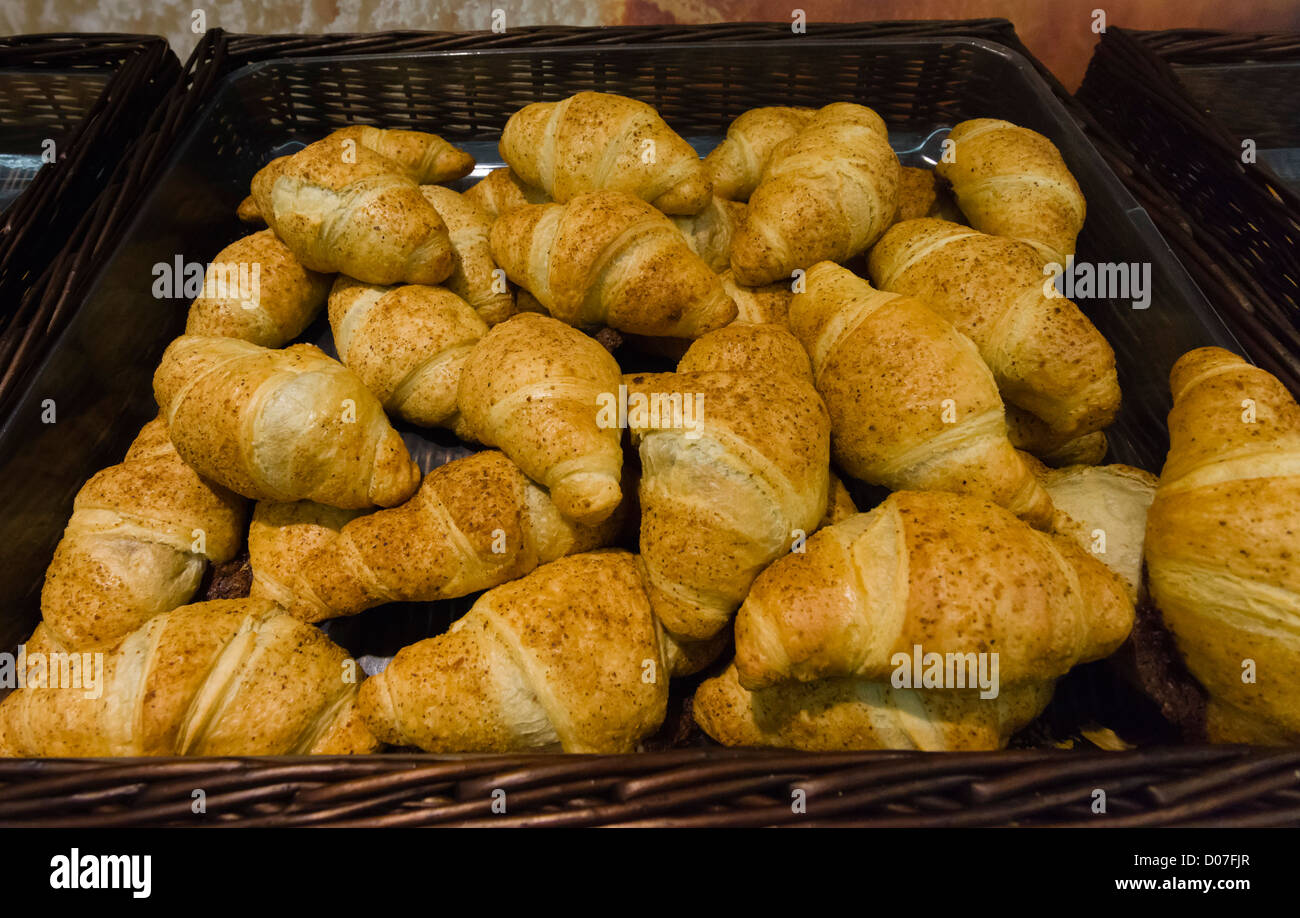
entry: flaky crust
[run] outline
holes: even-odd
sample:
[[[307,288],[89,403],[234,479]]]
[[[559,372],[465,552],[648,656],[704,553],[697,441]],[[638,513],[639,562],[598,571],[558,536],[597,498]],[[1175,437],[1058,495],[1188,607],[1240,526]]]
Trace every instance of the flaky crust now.
[[[623,522],[617,513],[597,527],[574,524],[561,515],[550,498],[500,452],[486,451],[439,466],[425,478],[417,494],[403,505],[352,519],[335,532],[329,521],[309,518],[308,530],[299,529],[305,509],[287,511],[276,528],[266,527],[249,536],[255,584],[266,574],[275,577],[277,554],[303,558],[296,577],[278,579],[294,595],[285,603],[289,613],[308,622],[352,614],[390,602],[427,602],[463,596],[520,577],[549,560],[607,545]]]
[[[329,610],[317,605],[305,607],[314,597],[310,585],[308,559],[313,552],[332,543],[346,524],[360,515],[361,511],[340,509],[311,501],[281,502],[260,501],[254,508],[248,531],[248,548],[252,579],[249,597],[268,600],[293,613],[303,621],[316,621],[328,616]]]
[[[383,672],[364,683],[360,710],[371,728],[385,742],[416,746],[432,752],[504,752],[556,747],[574,753],[629,753],[664,720],[669,679],[658,629],[633,556],[620,550],[573,555],[546,565],[523,578],[488,591],[447,634],[403,648]]]
[[[273,351],[241,340],[186,335],[170,343],[154,376],[154,393],[178,453],[195,471],[241,495],[260,500],[288,501],[307,499],[351,509],[396,505],[411,495],[419,484],[419,471],[377,400],[356,375],[312,345],[300,344]]]
[[[1134,611],[1118,578],[1068,539],[1036,531],[997,505],[974,498],[940,492],[899,491],[874,510],[818,532],[807,543],[806,550],[778,560],[757,578],[736,619],[736,660],[741,684],[753,690],[786,681],[810,682],[829,677],[856,676],[876,681],[888,680],[893,670],[892,657],[920,645],[925,653],[998,653],[1002,686],[1054,680],[1076,664],[1108,656],[1123,642],[1132,626]]]
[[[74,500],[73,512],[45,576],[40,605],[46,627],[60,644],[77,649],[111,643],[155,616],[190,601],[208,563],[229,561],[240,548],[245,517],[245,502],[224,488],[205,480],[177,455],[161,418],[143,426],[122,462],[99,472],[85,483]]]
[[[723,140],[705,157],[704,165],[716,196],[728,200],[747,201],[757,186],[775,149],[807,126],[816,112],[811,108],[774,106],[750,109],[732,121]]]
[[[99,695],[65,687],[23,688],[0,703],[0,754],[14,756],[263,755],[372,752],[379,744],[355,715],[358,670],[343,651],[316,629],[299,623],[265,600],[237,599],[191,604],[152,618],[105,652],[102,691]]]
[[[884,749],[911,749],[927,751],[969,751],[1002,749],[1013,734],[1035,718],[1051,699],[1054,682],[1009,687],[995,698],[981,699],[977,690],[895,689],[888,683],[855,678],[829,678],[810,683],[788,682],[751,692],[740,685],[734,664],[718,676],[703,682],[693,697],[692,715],[710,737],[727,746],[792,748],[812,752]]]
[[[461,372],[472,348],[488,332],[488,325],[469,304],[447,288],[422,285],[384,287],[367,284],[339,275],[329,295],[329,318],[339,359],[360,378],[388,411],[420,426],[441,426],[457,430],[461,424],[456,399]]]
[[[561,204],[583,193],[605,190],[625,192],[651,204],[667,214],[693,214],[708,205],[711,189],[704,167],[696,152],[663,121],[654,108],[640,101],[609,93],[581,92],[555,103],[533,103],[522,108],[508,120],[498,143],[503,159],[523,182],[544,191]]]
[[[534,313],[522,313],[493,328],[472,351],[461,374],[458,403],[469,434],[480,442],[501,448],[529,477],[548,489],[560,512],[579,523],[595,524],[607,518],[621,502],[621,430],[614,424],[602,425],[601,399],[617,398],[620,374],[617,362],[597,341],[557,320]]]
[[[641,512],[640,545],[655,610],[666,629],[683,640],[708,641],[726,627],[759,571],[790,549],[796,539],[814,530],[827,509],[829,419],[811,384],[789,373],[708,370],[698,372],[626,376],[630,406],[633,396],[696,398],[703,409],[692,430],[672,419],[670,411],[629,412],[628,425],[640,453],[642,473],[639,489]]]
[[[1300,742],[1300,567],[1295,563],[1300,554],[1300,407],[1277,379],[1223,349],[1203,348],[1184,354],[1170,373],[1174,403],[1169,418],[1171,446],[1147,520],[1146,558],[1151,594],[1191,671],[1210,693],[1207,724],[1211,741],[1279,744]],[[1246,661],[1254,661],[1255,682],[1247,681]]]
[[[745,212],[745,205],[712,196],[709,204],[697,214],[670,218],[685,238],[690,249],[716,273],[728,270],[732,237]]]
[[[957,124],[947,138],[954,144],[955,156],[936,165],[937,174],[950,183],[958,204],[971,225],[982,232],[1024,240],[1035,246],[1047,260],[1062,264],[1075,252],[1077,238],[1085,219],[1087,202],[1055,145],[1043,135],[1003,120],[974,119]]]
[[[1003,407],[994,378],[972,344],[947,321],[915,299],[878,290],[840,266],[825,261],[808,269],[805,292],[794,297],[788,322],[812,359],[817,388],[826,404],[832,423],[832,453],[838,466],[854,477],[893,489],[942,490],[970,494],[995,501],[1042,528],[1051,523],[1051,501],[1008,441]]]
[[[422,185],[421,192],[435,208],[447,226],[456,261],[452,274],[444,283],[445,287],[466,301],[489,326],[499,323],[515,313],[514,298],[506,282],[504,271],[498,274],[498,267],[492,257],[489,238],[493,218],[466,196],[438,185]]]
[[[273,160],[253,177],[251,190],[261,216],[306,268],[323,273],[340,272],[369,283],[388,285],[398,283],[438,284],[452,273],[454,257],[446,225],[402,166],[364,146],[348,147],[346,139],[330,136],[291,155]]]
[[[974,341],[997,380],[1004,399],[1043,419],[1061,443],[1102,429],[1112,423],[1121,403],[1113,350],[1091,321],[1067,297],[1047,295],[1043,258],[1027,243],[989,235],[939,219],[921,219],[895,224],[872,250],[868,268],[877,287],[921,299]]]
[[[786,324],[790,305],[794,295],[791,283],[787,281],[755,287],[737,284],[729,267],[719,275],[726,293],[731,297],[737,308],[736,323],[768,324]]]
[[[732,241],[731,266],[736,281],[753,287],[789,278],[795,269],[806,268],[820,261],[843,261],[867,249],[893,220],[897,207],[900,164],[890,145],[883,120],[871,109],[851,103],[834,103],[818,111],[809,125],[775,151]]]
[[[280,347],[297,337],[312,321],[325,301],[330,280],[324,275],[308,270],[296,260],[287,246],[271,230],[263,230],[235,241],[216,255],[206,272],[204,292],[190,304],[185,333],[195,335],[235,337],[268,347]],[[246,272],[251,282],[254,269],[257,277],[255,290],[240,290],[240,272]]]
[[[715,274],[691,249],[673,222],[644,202],[618,191],[579,195],[567,204],[528,205],[514,210],[494,222],[491,232],[491,247],[495,262],[504,268],[510,280],[529,290],[554,318],[576,326],[604,325],[633,334],[695,338],[732,320],[736,310]]]

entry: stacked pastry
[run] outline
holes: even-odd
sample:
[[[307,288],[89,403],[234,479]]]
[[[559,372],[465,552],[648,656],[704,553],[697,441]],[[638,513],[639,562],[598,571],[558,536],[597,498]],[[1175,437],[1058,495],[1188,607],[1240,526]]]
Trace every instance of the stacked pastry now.
[[[1120,400],[1111,348],[1076,306],[1043,290],[1044,265],[1070,256],[1085,215],[1082,193],[1049,140],[1010,123],[980,119],[953,128],[959,156],[933,171],[902,168],[878,114],[856,103],[746,111],[704,160],[647,103],[587,91],[515,112],[499,139],[504,163],[462,194],[446,186],[470,173],[474,160],[435,134],[352,126],[269,163],[256,173],[238,217],[265,227],[223,249],[153,378],[159,417],[144,428],[124,460],[86,482],[46,576],[40,624],[27,652],[99,655],[105,676],[99,694],[33,682],[0,703],[0,753],[11,755],[366,753],[386,743],[438,752],[632,752],[662,724],[673,679],[707,671],[694,700],[697,722],[720,743],[811,749],[996,749],[1040,712],[1069,668],[1110,654],[1127,638],[1142,583],[1145,531],[1152,592],[1215,698],[1216,736],[1270,739],[1295,735],[1293,616],[1285,550],[1245,562],[1204,548],[1232,507],[1241,526],[1264,520],[1253,487],[1284,503],[1296,405],[1227,355],[1191,356],[1175,372],[1174,452],[1159,487],[1141,470],[1098,465]],[[479,595],[450,630],[406,647],[370,679],[314,625],[396,602],[429,602]],[[421,475],[394,423],[447,430],[478,451]],[[1222,421],[1210,443],[1184,433],[1217,394],[1249,389],[1264,423],[1244,432]],[[207,565],[231,560],[246,544],[254,577],[248,598],[192,603]],[[1255,657],[1271,682],[1254,694],[1229,679],[1237,652]],[[324,308],[339,359],[295,340]],[[888,500],[860,514],[844,480],[889,488]],[[674,358],[661,372],[630,372],[633,350]],[[1294,539],[1279,511],[1266,521],[1281,546]]]

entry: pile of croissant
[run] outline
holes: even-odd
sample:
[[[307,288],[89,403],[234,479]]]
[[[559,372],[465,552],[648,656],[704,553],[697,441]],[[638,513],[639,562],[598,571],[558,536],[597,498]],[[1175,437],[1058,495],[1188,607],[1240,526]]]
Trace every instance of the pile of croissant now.
[[[39,625],[25,654],[99,655],[105,676],[99,694],[33,680],[0,703],[0,752],[10,756],[365,753],[389,744],[438,752],[631,752],[663,725],[673,681],[695,674],[694,721],[721,744],[806,749],[998,749],[1044,709],[1060,676],[1119,649],[1148,590],[1192,672],[1208,690],[1210,739],[1278,743],[1300,741],[1300,407],[1274,378],[1222,349],[1193,350],[1172,369],[1171,449],[1162,476],[1102,462],[1121,397],[1112,349],[1081,309],[1045,285],[1044,266],[1073,256],[1086,202],[1057,149],[1044,136],[1004,121],[976,118],[951,130],[952,152],[933,171],[901,167],[881,117],[861,104],[748,110],[704,160],[644,102],[587,91],[515,112],[499,137],[504,163],[461,194],[446,186],[473,171],[473,158],[432,133],[351,126],[263,166],[238,217],[265,226],[217,254],[208,273],[258,265],[257,292],[207,284],[152,378],[159,415],[140,431],[124,460],[86,482],[45,577]],[[481,594],[448,632],[405,647],[369,679],[315,624],[394,602],[426,602]],[[897,681],[897,656],[997,654],[1000,690]],[[443,428],[481,450],[422,475],[395,425]],[[192,603],[207,569],[246,550],[253,573],[249,597]],[[338,360],[297,338],[325,308]],[[888,488],[889,497],[860,513],[844,480]],[[672,372],[624,372],[635,354],[651,354]]]

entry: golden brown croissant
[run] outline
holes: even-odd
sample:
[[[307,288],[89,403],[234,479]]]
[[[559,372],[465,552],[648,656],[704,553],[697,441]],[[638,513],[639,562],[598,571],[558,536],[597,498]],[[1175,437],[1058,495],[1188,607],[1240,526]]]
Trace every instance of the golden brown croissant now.
[[[818,111],[805,129],[783,144],[774,154],[732,240],[731,265],[736,282],[755,287],[789,278],[795,269],[806,268],[820,261],[843,261],[867,249],[893,220],[897,207],[900,164],[890,146],[884,122],[872,109],[851,103],[834,103]]]
[[[841,479],[832,471],[829,476],[829,493],[826,513],[817,528],[820,529],[843,521],[857,514],[859,511],[851,495]]]
[[[427,132],[377,128],[372,126],[355,125],[332,132],[329,138],[337,141],[351,140],[399,164],[413,180],[422,185],[451,181],[469,175],[475,164],[473,157],[437,135]]]
[[[551,203],[551,198],[545,192],[526,184],[509,167],[494,169],[463,193],[462,197],[477,205],[492,221],[513,210],[528,204]]]
[[[743,204],[714,197],[706,207],[697,214],[672,217],[672,221],[683,235],[691,251],[698,255],[715,273],[728,270],[732,237],[746,209]]]
[[[266,516],[250,532],[250,554],[255,583],[267,581],[267,594],[281,600],[292,615],[308,622],[352,614],[393,601],[425,602],[458,597],[514,579],[553,559],[605,545],[616,535],[622,522],[619,514],[592,528],[575,524],[561,516],[551,499],[500,452],[486,451],[442,465],[429,474],[414,497],[401,506],[358,517],[335,529],[337,522],[302,506]]]
[[[203,292],[190,306],[185,334],[234,337],[267,347],[280,347],[298,336],[311,322],[325,301],[329,286],[329,278],[303,267],[271,230],[263,230],[235,241],[218,253],[206,271]]]
[[[1300,460],[1300,407],[1276,377],[1219,348],[1201,348],[1185,354],[1171,370],[1173,405],[1169,418],[1171,446],[1147,519],[1146,561],[1152,596],[1191,671],[1208,690],[1207,729],[1211,741],[1286,744],[1300,742],[1300,564]]]
[[[653,605],[664,627],[681,641],[707,641],[724,630],[759,571],[815,530],[827,507],[829,421],[812,385],[790,372],[712,369],[702,353],[693,350],[690,363],[701,371],[627,376],[629,426],[642,463],[640,545]],[[726,352],[719,355],[717,366],[727,366]]]
[[[905,166],[901,167],[897,210],[893,222],[932,216],[938,205],[938,192],[935,172],[930,170]]]
[[[760,374],[787,373],[808,384],[813,384],[812,366],[807,354],[797,339],[782,325],[767,323],[733,323],[692,342],[675,369],[680,373],[720,370],[748,372]]]
[[[1076,305],[1056,292],[1037,252],[1026,243],[994,236],[941,220],[921,219],[895,224],[872,250],[869,261],[870,274],[877,287],[921,299],[974,341],[998,382],[1005,400],[1039,417],[1059,436],[1069,440],[1110,425],[1120,404],[1114,354],[1109,344]]]
[[[245,512],[243,499],[200,477],[177,453],[160,418],[143,426],[121,463],[98,472],[83,485],[74,501],[72,515],[45,576],[40,605],[46,627],[59,643],[76,648],[111,643],[152,617],[190,601],[209,562],[221,563],[234,557],[242,540]]]
[[[461,372],[469,353],[489,328],[472,306],[447,288],[419,285],[380,288],[339,275],[329,296],[329,318],[339,359],[362,380],[387,411],[416,424],[460,429],[461,420],[457,407],[457,393]]]
[[[775,149],[808,125],[817,111],[808,108],[775,106],[750,109],[732,121],[723,140],[705,157],[704,165],[716,196],[723,199],[747,201],[756,188]]]
[[[597,341],[557,320],[534,313],[522,313],[493,328],[472,351],[462,370],[458,401],[467,433],[481,443],[501,448],[530,478],[547,488],[561,513],[575,521],[593,525],[607,518],[621,503],[621,428],[606,421],[605,403],[618,398],[620,371],[617,362]]]
[[[446,224],[421,193],[418,185],[397,163],[361,145],[350,151],[342,138],[330,137],[312,144],[290,156],[277,158],[257,173],[252,180],[252,193],[267,224],[307,269],[327,273],[339,272],[373,284],[417,283],[434,285],[449,277],[455,264]]]
[[[505,272],[499,269],[492,258],[489,237],[492,220],[479,206],[453,190],[436,185],[423,185],[420,192],[435,207],[447,227],[456,260],[452,275],[443,283],[449,290],[468,302],[489,326],[499,323],[515,312],[514,299],[506,282]]]
[[[729,322],[735,316],[735,305],[728,298],[717,275],[692,251],[672,221],[641,200],[615,191],[576,196],[569,204],[530,205],[512,211],[494,222],[491,232],[492,255],[511,280],[530,291],[555,318],[576,326],[603,325],[636,334],[693,338]]]
[[[892,678],[895,653],[974,654],[996,652],[1001,685],[1053,681],[1076,664],[1106,657],[1126,639],[1135,614],[1120,579],[1067,538],[1036,531],[997,505],[976,498],[941,492],[899,491],[874,510],[818,532],[808,540],[805,551],[779,559],[757,578],[736,619],[736,663],[741,684],[752,690],[784,682],[855,676],[878,682]]]
[[[627,753],[658,728],[666,713],[668,677],[659,627],[649,604],[634,556],[620,550],[574,555],[543,566],[523,578],[487,591],[448,633],[404,648],[362,688],[360,707],[367,724],[383,742],[418,747],[433,752],[503,752],[553,748],[573,753]]]
[[[581,92],[555,103],[533,103],[519,110],[508,121],[498,142],[502,157],[524,183],[542,190],[562,204],[584,193],[596,191],[619,191],[635,196],[668,214],[695,214],[709,203],[711,188],[703,164],[694,150],[664,122],[652,106],[636,100],[608,93]]]
[[[1073,465],[1096,465],[1101,463],[1110,447],[1105,431],[1099,430],[1077,436],[1055,434],[1046,422],[1027,411],[1009,403],[1006,407],[1008,435],[1013,445],[1052,467],[1061,467]]]
[[[1003,120],[982,118],[958,123],[949,134],[955,154],[951,161],[942,158],[935,171],[950,184],[961,210],[972,226],[981,232],[1024,240],[1039,250],[1046,260],[1062,265],[1075,253],[1076,240],[1086,217],[1086,203],[1080,188],[1054,144],[1043,135]]]
[[[1002,689],[996,698],[981,698],[978,690],[895,688],[888,682],[875,682],[858,678],[829,678],[810,683],[786,682],[751,692],[740,685],[734,664],[720,675],[701,684],[694,696],[691,715],[707,734],[725,745],[756,747],[773,746],[809,751],[846,751],[872,749],[913,749],[929,751],[993,750],[1003,748],[1012,735],[1036,717],[1052,698],[1054,682],[1034,682]]]
[[[0,756],[260,755],[368,753],[379,745],[356,713],[358,667],[318,630],[297,621],[265,600],[235,599],[186,605],[148,620],[101,656],[99,666],[83,657],[81,687],[27,685],[0,702]],[[39,630],[28,648],[30,669],[33,644],[37,653],[65,652]],[[91,667],[98,687],[84,688]]]
[[[233,338],[182,336],[170,343],[153,378],[154,394],[178,454],[199,473],[237,493],[253,499],[283,501],[309,499],[344,508],[391,506],[408,498],[419,484],[419,471],[377,400],[355,374],[311,345],[301,344],[275,351]]]
[[[1038,526],[1049,525],[1052,511],[1050,500],[1007,438],[1003,409],[995,381],[973,345],[951,325],[917,300],[878,290],[840,266],[825,261],[808,269],[806,291],[794,297],[788,323],[811,356],[818,390],[826,404],[832,423],[832,453],[838,466],[855,478],[894,489],[955,491],[992,499]]]

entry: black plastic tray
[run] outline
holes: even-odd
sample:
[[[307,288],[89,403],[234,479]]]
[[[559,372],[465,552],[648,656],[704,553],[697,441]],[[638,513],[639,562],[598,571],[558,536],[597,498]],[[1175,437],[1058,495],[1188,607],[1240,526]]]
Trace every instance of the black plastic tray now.
[[[1002,117],[1042,132],[1057,143],[1087,196],[1090,214],[1078,249],[1080,260],[1150,263],[1153,292],[1148,310],[1104,299],[1080,302],[1116,349],[1126,404],[1111,434],[1111,459],[1158,470],[1167,447],[1168,371],[1177,357],[1190,348],[1213,343],[1237,349],[1231,336],[1165,245],[1145,213],[1111,173],[1027,61],[999,45],[977,39],[949,38],[844,42],[809,40],[778,44],[715,42],[706,47],[666,44],[601,47],[542,47],[368,57],[279,60],[252,65],[229,76],[173,153],[163,175],[0,433],[0,541],[5,562],[0,567],[0,644],[20,640],[35,622],[42,573],[70,513],[72,498],[90,473],[119,460],[135,432],[156,410],[151,398],[151,374],[166,344],[183,329],[187,300],[153,297],[154,265],[207,260],[247,230],[233,216],[253,173],[276,152],[353,121],[432,130],[483,155],[513,112],[530,101],[557,99],[584,88],[620,92],[654,104],[674,127],[704,150],[720,137],[731,119],[755,104],[816,105],[852,99],[880,111],[905,157],[918,163],[940,130],[969,117]],[[425,465],[444,460],[456,443],[443,433],[407,432],[409,442],[422,441]],[[57,404],[57,424],[41,423],[46,398]],[[383,650],[347,641],[352,652]],[[368,614],[343,630],[355,633]]]

